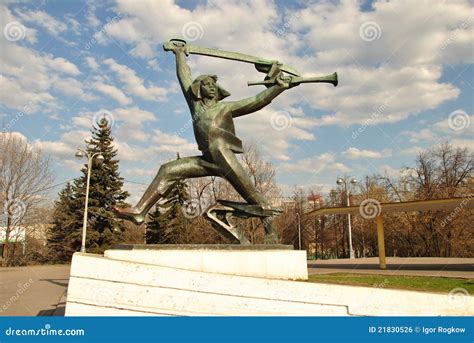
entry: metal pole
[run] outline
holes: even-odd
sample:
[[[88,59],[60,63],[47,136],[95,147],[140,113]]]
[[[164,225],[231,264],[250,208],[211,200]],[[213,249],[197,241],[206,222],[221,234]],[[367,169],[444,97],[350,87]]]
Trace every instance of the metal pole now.
[[[351,216],[349,212],[348,215],[348,233],[349,245],[350,259],[354,259],[355,257],[353,248],[352,243],[351,223]],[[346,190],[347,206],[350,207],[349,194],[347,187],[347,183],[346,186]]]
[[[299,250],[301,250],[301,226],[300,215],[301,214],[297,213],[296,214],[298,218],[298,234],[299,246]]]
[[[86,233],[88,214],[88,204],[89,190],[90,178],[92,162],[92,157],[93,159],[94,155],[90,156],[92,155],[87,154],[88,158],[88,168],[86,186],[85,203],[85,207],[83,219],[82,241],[81,248],[81,252],[85,253],[86,251],[86,246],[85,248],[86,240]]]
[[[379,258],[379,268],[383,270],[386,269],[386,257],[385,253],[384,234],[384,230],[383,223],[382,214],[380,214],[376,217],[377,233],[378,248]]]

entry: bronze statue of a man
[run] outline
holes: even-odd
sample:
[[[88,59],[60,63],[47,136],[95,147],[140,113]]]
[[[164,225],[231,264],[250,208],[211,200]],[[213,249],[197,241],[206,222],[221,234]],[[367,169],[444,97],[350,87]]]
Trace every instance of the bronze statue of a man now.
[[[175,54],[177,73],[181,88],[191,112],[195,137],[202,156],[197,156],[181,158],[162,165],[154,179],[136,206],[127,208],[115,208],[118,216],[125,219],[131,220],[137,224],[143,223],[146,215],[153,205],[168,194],[177,180],[210,176],[218,176],[228,180],[249,205],[261,210],[261,214],[271,212],[269,203],[256,188],[235,155],[243,152],[242,141],[235,135],[234,119],[257,111],[269,104],[277,96],[290,87],[289,77],[283,75],[276,65],[272,69],[277,71],[273,77],[273,84],[263,91],[254,96],[238,101],[221,101],[230,94],[217,84],[217,77],[213,75],[199,75],[193,82],[189,66],[186,62],[186,43],[174,41],[170,50]],[[266,243],[277,243],[277,237],[273,222],[261,217],[265,228],[266,238]]]

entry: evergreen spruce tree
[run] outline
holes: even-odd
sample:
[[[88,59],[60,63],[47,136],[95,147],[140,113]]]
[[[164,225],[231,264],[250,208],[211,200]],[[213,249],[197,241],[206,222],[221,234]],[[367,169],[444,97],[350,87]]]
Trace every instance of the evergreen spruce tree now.
[[[129,194],[122,190],[123,180],[119,175],[118,166],[117,151],[113,146],[113,139],[108,121],[104,117],[92,130],[92,138],[86,142],[86,151],[90,154],[100,153],[104,158],[100,163],[94,158],[92,164],[90,180],[86,245],[87,252],[100,253],[121,241],[125,227],[123,221],[117,219],[113,211],[114,205],[122,205]],[[82,239],[82,228],[85,200],[87,173],[87,164],[81,169],[82,175],[73,181],[72,190],[73,195],[69,202],[61,201],[65,194],[70,194],[71,190],[63,190],[58,201],[61,205],[55,213],[53,220],[54,224],[51,233],[51,239],[57,241],[57,237],[64,235],[65,239],[72,252],[80,250]],[[59,249],[56,242],[54,250]]]
[[[113,211],[113,206],[124,204],[125,199],[129,196],[128,192],[122,190],[123,184],[123,178],[120,177],[118,169],[118,159],[116,159],[117,151],[113,146],[113,138],[111,134],[111,127],[106,119],[102,118],[92,130],[92,138],[86,142],[87,146],[87,152],[90,154],[100,153],[104,158],[101,164],[94,159],[91,171],[89,195],[89,212],[86,247],[88,252],[96,253],[100,253],[118,243],[122,240],[125,226],[122,220],[117,220],[115,213]],[[85,200],[86,183],[87,173],[87,164],[81,170],[83,174],[80,178],[74,180],[74,190],[76,194],[75,198],[82,206],[83,211]],[[77,247],[80,246],[80,235],[75,241]],[[79,217],[82,217],[82,211]]]
[[[184,243],[187,229],[188,221],[184,214],[182,207],[189,198],[188,190],[188,186],[184,180],[178,180],[166,198],[161,201],[156,207],[155,211],[149,215],[149,220],[147,223],[147,243],[156,244],[173,244]]]
[[[162,226],[160,222],[161,213],[160,210],[160,206],[156,205],[154,211],[149,213],[148,217],[149,219],[146,224],[146,244],[158,244],[163,242],[164,235],[164,231],[162,230]]]
[[[68,182],[63,190],[59,194],[58,200],[55,201],[52,226],[48,231],[48,240],[49,257],[52,263],[61,263],[70,261],[71,257],[74,252],[74,250],[71,244],[70,233],[74,231],[77,224],[74,220],[73,211],[74,195],[72,185]]]

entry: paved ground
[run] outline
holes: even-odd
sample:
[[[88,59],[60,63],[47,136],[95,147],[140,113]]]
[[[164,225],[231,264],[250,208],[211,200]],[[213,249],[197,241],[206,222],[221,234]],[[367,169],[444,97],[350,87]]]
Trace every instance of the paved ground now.
[[[44,266],[38,266],[7,268],[0,268],[0,315],[17,316],[60,315],[64,315],[64,310],[65,304],[63,304],[65,292],[68,284],[70,265],[46,265]]]
[[[345,259],[308,261],[308,270],[309,274],[325,274],[339,272],[346,272],[392,275],[434,276],[443,277],[466,278],[474,278],[474,258],[407,258],[387,257],[386,261],[387,265],[387,270],[383,271],[379,269],[379,262],[378,258]]]

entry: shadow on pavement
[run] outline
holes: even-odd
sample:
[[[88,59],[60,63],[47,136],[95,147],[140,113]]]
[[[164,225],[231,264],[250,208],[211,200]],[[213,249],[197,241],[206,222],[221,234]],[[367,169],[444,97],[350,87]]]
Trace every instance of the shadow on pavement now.
[[[68,280],[70,279],[39,279],[39,281],[44,281],[49,282],[56,285],[63,287],[67,287],[68,285]],[[67,281],[65,282],[59,282],[61,281]]]

